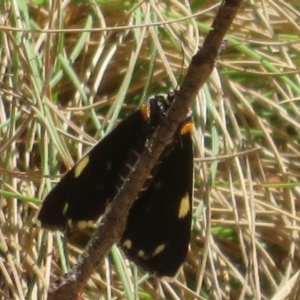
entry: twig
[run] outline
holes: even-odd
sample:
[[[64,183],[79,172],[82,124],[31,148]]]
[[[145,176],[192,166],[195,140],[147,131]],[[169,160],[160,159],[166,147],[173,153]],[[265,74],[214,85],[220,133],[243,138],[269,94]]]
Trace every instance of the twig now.
[[[135,199],[147,178],[148,174],[152,169],[163,151],[172,138],[177,128],[187,114],[193,100],[213,70],[224,37],[238,11],[242,0],[223,0],[212,25],[212,29],[206,38],[202,47],[193,57],[182,85],[176,96],[175,100],[168,113],[168,117],[163,120],[150,142],[152,152],[146,151],[142,154],[138,164],[125,183],[113,203],[111,210],[107,215],[103,223],[99,226],[85,250],[79,259],[77,265],[68,273],[57,280],[55,284],[49,291],[48,296],[48,300],[67,299],[76,299],[78,294],[83,286],[109,251],[112,245],[118,242],[124,230],[128,213]]]

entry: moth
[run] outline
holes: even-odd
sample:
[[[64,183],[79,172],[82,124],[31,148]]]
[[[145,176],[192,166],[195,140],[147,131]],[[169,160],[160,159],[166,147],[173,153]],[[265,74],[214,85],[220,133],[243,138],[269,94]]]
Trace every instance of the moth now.
[[[144,186],[130,210],[125,231],[120,241],[120,245],[127,257],[141,267],[159,277],[174,277],[185,259],[189,246],[191,227],[193,183],[193,144],[191,134],[193,126],[192,118],[188,115],[178,128],[171,143],[167,146]],[[88,222],[95,221],[104,214],[107,207],[113,200],[142,153],[148,145],[147,143],[166,114],[175,96],[174,91],[166,96],[158,95],[151,98],[137,110],[126,118],[113,130],[97,144],[75,165],[47,195],[39,212],[38,217],[43,227],[53,230],[64,230],[69,226],[82,226]]]

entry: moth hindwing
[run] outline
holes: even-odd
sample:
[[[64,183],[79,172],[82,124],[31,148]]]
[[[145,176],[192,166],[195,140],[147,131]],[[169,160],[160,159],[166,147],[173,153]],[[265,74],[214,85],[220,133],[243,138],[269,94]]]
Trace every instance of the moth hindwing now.
[[[176,132],[172,144],[167,147],[162,155],[159,163],[154,170],[152,180],[147,183],[147,187],[140,195],[130,211],[127,224],[127,228],[121,240],[121,245],[128,257],[149,271],[161,276],[174,276],[184,259],[188,248],[190,234],[193,166],[192,141],[190,131],[191,120],[188,116]],[[108,204],[112,201],[141,154],[147,145],[147,141],[151,136],[166,113],[175,95],[170,93],[166,99],[162,96],[154,96],[139,109],[122,121],[116,128],[97,144],[68,172],[46,197],[38,216],[44,228],[65,230],[68,224],[77,225],[97,220],[104,212]],[[177,254],[170,255],[174,248]],[[160,264],[164,261],[165,267]]]

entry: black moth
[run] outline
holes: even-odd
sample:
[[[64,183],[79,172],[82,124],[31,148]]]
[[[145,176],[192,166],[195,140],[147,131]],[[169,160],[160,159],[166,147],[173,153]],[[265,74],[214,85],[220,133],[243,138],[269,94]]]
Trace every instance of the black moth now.
[[[158,163],[131,209],[128,217],[126,229],[119,244],[128,258],[154,275],[171,277],[175,276],[186,256],[189,247],[192,207],[193,171],[193,156],[191,132],[192,122],[190,115],[180,125],[171,144],[165,149]],[[175,94],[171,92],[167,97],[159,96],[154,96],[139,109],[127,117],[110,133],[103,139],[65,175],[52,191],[48,194],[44,201],[38,217],[44,228],[65,230],[67,226],[80,226],[91,221],[95,221],[104,213],[107,206],[114,198],[142,152],[147,147],[147,142],[168,110]]]

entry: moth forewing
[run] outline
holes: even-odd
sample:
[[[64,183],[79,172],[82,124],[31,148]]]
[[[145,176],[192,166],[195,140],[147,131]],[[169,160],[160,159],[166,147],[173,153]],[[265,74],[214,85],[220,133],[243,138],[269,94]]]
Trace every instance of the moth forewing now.
[[[77,163],[61,180],[50,192],[45,198],[41,209],[38,215],[43,227],[51,229],[57,229],[64,230],[69,220],[75,224],[81,221],[86,221],[97,220],[104,212],[108,203],[113,199],[116,194],[118,189],[117,185],[120,184],[120,171],[131,150],[134,149],[139,153],[143,148],[147,138],[149,129],[148,120],[145,121],[139,109],[123,121],[110,133],[102,140],[92,148],[90,152]]]
[[[177,132],[173,142],[164,152],[160,160],[159,168],[146,188],[137,199],[130,210],[127,222],[127,226],[121,240],[120,244],[127,256],[139,265],[150,272],[162,277],[175,277],[186,256],[189,246],[191,226],[192,208],[193,170],[193,156],[191,132],[192,128],[192,122],[189,117],[180,127]]]

